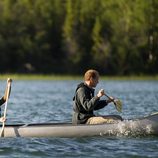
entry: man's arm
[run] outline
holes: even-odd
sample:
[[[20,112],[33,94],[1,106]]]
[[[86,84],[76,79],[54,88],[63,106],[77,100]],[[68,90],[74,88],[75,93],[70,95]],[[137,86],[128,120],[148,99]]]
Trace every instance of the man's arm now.
[[[5,103],[4,97],[3,96],[0,100],[0,106]]]
[[[7,81],[7,86],[6,87],[4,96],[0,99],[0,106],[5,103],[7,97],[7,93],[9,89],[7,88],[9,88],[8,85],[11,81],[12,83],[12,79],[9,78]],[[10,92],[9,95],[10,97]],[[10,86],[10,88],[11,88],[11,87]],[[10,91],[11,93],[11,90]]]
[[[96,96],[90,99],[88,97],[86,94],[85,89],[83,88],[79,88],[77,92],[77,99],[80,104],[85,111],[89,111],[93,110],[95,106],[99,100],[100,99]]]

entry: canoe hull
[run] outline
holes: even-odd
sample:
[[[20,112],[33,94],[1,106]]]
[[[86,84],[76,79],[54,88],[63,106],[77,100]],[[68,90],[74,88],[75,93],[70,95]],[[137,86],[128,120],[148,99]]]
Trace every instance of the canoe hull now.
[[[4,137],[66,137],[77,137],[98,136],[139,136],[154,135],[158,135],[158,113],[151,115],[139,119],[131,120],[127,120],[121,121],[118,123],[105,124],[95,125],[75,125],[62,123],[36,124],[28,124],[10,125],[6,125],[4,131]],[[1,126],[0,129],[1,131]]]

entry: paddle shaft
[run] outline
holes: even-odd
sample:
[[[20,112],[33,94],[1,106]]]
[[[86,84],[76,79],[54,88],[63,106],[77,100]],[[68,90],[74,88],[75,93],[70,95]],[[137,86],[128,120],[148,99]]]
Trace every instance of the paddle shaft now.
[[[106,93],[104,95],[111,101],[115,104],[115,102],[112,98],[111,100],[111,96],[110,98]]]
[[[11,81],[9,81],[7,86],[7,90],[6,99],[4,111],[4,117],[3,115],[4,119],[5,120],[6,119],[7,109],[8,100],[11,86]],[[5,121],[4,121],[3,120],[2,128],[0,136],[2,137],[3,135],[5,125]]]
[[[115,107],[119,113],[120,112],[122,111],[122,103],[119,99],[115,100],[110,97],[106,94],[104,94],[108,99],[109,97],[109,100],[113,102],[115,106]]]

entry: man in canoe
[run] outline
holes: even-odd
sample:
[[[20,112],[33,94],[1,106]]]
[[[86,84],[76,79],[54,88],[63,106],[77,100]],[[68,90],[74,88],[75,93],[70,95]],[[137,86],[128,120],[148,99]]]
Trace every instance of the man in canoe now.
[[[111,97],[110,96],[108,100],[100,100],[103,95],[104,97],[105,93],[103,89],[99,90],[99,91],[95,97],[94,94],[95,88],[99,82],[99,75],[98,71],[91,69],[84,74],[84,82],[81,83],[77,86],[73,100],[74,101],[73,108],[74,114],[73,112],[72,123],[75,124],[95,124],[110,123],[115,122],[122,119],[120,116],[119,118],[116,116],[111,117],[105,116],[95,116],[94,114],[94,110],[98,110],[103,108],[108,105],[108,104],[114,100],[115,99]]]
[[[12,83],[12,79],[8,78],[7,82],[7,86],[6,87],[4,96],[0,99],[0,106],[2,106],[6,101],[7,97],[7,95],[9,88],[8,90],[8,85],[11,81]],[[0,122],[2,122],[6,121],[4,117],[1,117],[1,107],[0,108]],[[9,94],[10,96],[10,93]]]

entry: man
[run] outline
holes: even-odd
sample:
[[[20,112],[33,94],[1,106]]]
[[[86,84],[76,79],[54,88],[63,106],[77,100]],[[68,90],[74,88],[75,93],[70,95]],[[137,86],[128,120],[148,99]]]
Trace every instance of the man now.
[[[8,90],[8,86],[9,82],[13,82],[12,81],[9,77],[8,79],[7,81],[7,85],[4,96],[0,99],[0,106],[4,104],[6,101]],[[6,121],[4,117],[1,117],[1,106],[0,109],[0,122],[2,122]],[[9,93],[9,95],[10,95],[10,94]]]
[[[100,100],[101,97],[105,94],[103,89],[99,90],[99,91],[95,97],[94,94],[95,88],[99,82],[99,73],[95,70],[91,69],[87,71],[84,76],[84,82],[80,83],[77,87],[74,98],[72,99],[74,100],[73,109],[74,111],[72,121],[73,124],[100,124],[110,122],[116,120],[114,119],[119,119],[114,116],[113,119],[111,119],[105,116],[95,116],[94,114],[94,110],[98,110],[103,108],[108,105],[108,103],[112,102],[113,100],[112,96],[110,100]]]

